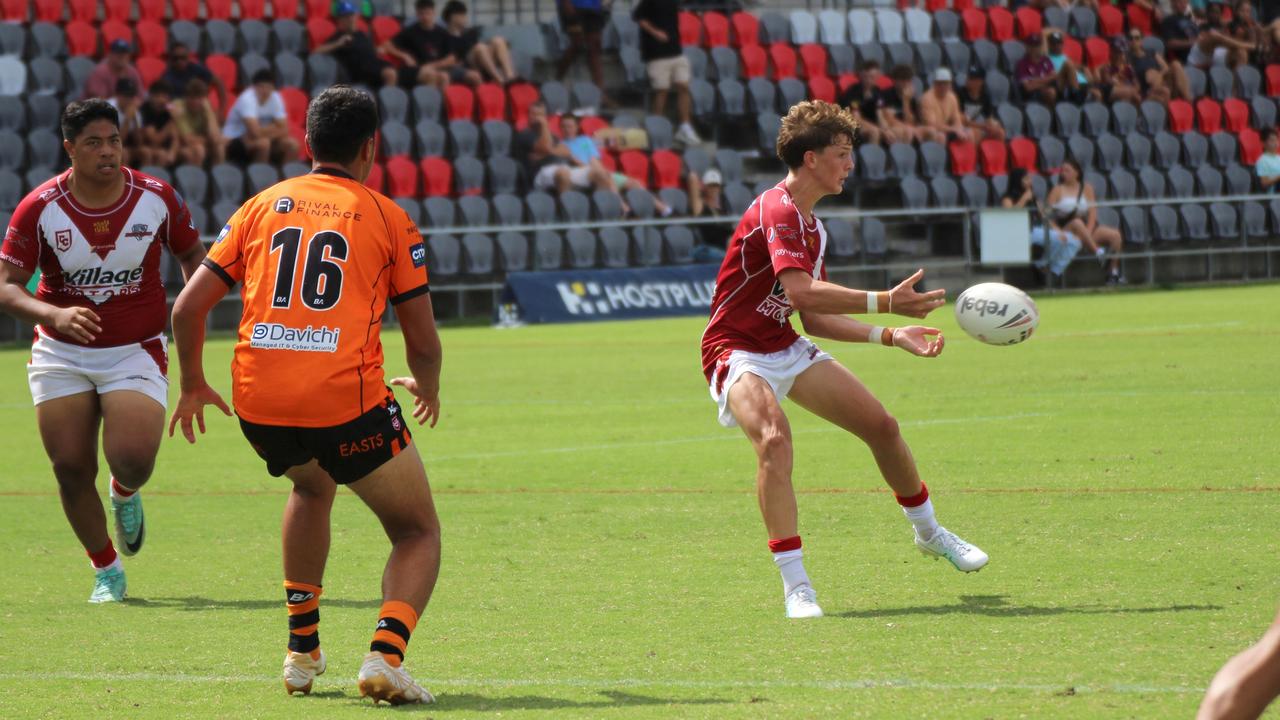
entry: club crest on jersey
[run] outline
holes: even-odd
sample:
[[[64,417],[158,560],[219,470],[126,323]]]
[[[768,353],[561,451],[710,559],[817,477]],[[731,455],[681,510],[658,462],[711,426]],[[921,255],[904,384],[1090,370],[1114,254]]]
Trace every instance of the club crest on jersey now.
[[[277,199],[274,206],[274,211],[281,214],[286,214],[292,211],[295,204],[292,198],[286,196]]]
[[[72,237],[70,229],[65,229],[56,231],[54,236],[56,249],[61,252],[69,250],[72,244]]]
[[[144,223],[138,223],[133,225],[130,232],[125,234],[125,237],[132,238],[139,238],[139,239],[151,236],[153,234],[149,229],[148,225]]]

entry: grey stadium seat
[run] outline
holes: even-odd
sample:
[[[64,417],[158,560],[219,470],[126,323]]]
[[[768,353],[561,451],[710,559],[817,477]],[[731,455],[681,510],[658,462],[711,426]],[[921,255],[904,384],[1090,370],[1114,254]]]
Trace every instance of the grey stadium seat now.
[[[830,9],[820,10],[817,17],[820,41],[824,44],[831,47],[842,46],[847,47],[848,27],[846,17],[838,11]]]
[[[1040,168],[1043,173],[1049,174],[1057,172],[1066,158],[1066,150],[1064,144],[1055,137],[1045,137],[1039,141],[1040,161]]]
[[[828,237],[827,257],[836,260],[847,260],[853,258],[857,253],[857,246],[853,234],[852,225],[846,220],[839,218],[833,218],[822,221]]]
[[[96,65],[96,64],[91,58],[82,56],[75,56],[66,59],[64,66],[69,78],[69,87],[73,92],[84,87],[86,82]]]
[[[445,197],[429,197],[424,199],[422,203],[426,216],[427,224],[432,227],[453,227],[457,225],[457,207],[453,200]]]
[[[867,253],[874,256],[883,256],[887,251],[887,245],[884,225],[879,219],[870,217],[861,218],[859,229],[862,246]]]
[[[1141,128],[1149,135],[1153,135],[1167,129],[1167,112],[1164,106],[1158,102],[1147,100],[1140,105]]]
[[[584,194],[574,190],[569,190],[560,194],[559,199],[565,221],[583,223],[590,220],[590,202]]]
[[[1076,134],[1068,137],[1067,144],[1070,154],[1073,157],[1078,161],[1084,170],[1089,170],[1094,167],[1096,150],[1093,141],[1083,135]]]
[[[662,188],[659,192],[659,197],[666,205],[672,209],[672,215],[677,217],[687,215],[689,210],[689,202],[687,193],[683,190],[679,188]]]
[[[11,213],[23,197],[24,191],[22,180],[16,173],[8,169],[0,169],[0,211]]]
[[[644,266],[654,266],[662,264],[663,240],[661,232],[653,226],[641,226],[634,229],[632,234],[633,240],[633,256],[638,264]]]
[[[535,269],[542,270],[560,269],[564,263],[564,244],[562,236],[557,232],[549,230],[538,230],[534,238],[534,257]]]
[[[916,8],[909,8],[903,11],[903,19],[906,26],[907,38],[911,43],[932,43],[933,21],[931,15],[923,10]]]
[[[1236,163],[1229,163],[1224,170],[1229,194],[1250,194],[1252,191],[1253,179],[1253,174],[1247,169]]]
[[[418,143],[418,151],[421,156],[444,156],[447,148],[447,134],[443,126],[435,120],[421,120],[415,127],[415,133]]]
[[[999,47],[1003,66],[1008,72],[1012,72],[1019,62],[1025,55],[1026,51],[1024,41],[1020,38],[1003,41]]]
[[[879,182],[887,179],[886,167],[887,159],[885,152],[879,145],[865,144],[857,148],[859,177],[866,181]]]
[[[920,144],[919,150],[921,161],[922,174],[926,178],[938,177],[947,173],[947,152],[945,147],[939,143],[928,141]]]
[[[502,271],[508,272],[525,271],[529,269],[530,254],[529,249],[529,242],[526,236],[520,233],[507,231],[499,234],[496,239],[498,266]]]
[[[412,93],[412,99],[417,121],[429,120],[438,122],[442,117],[443,96],[437,88],[429,86],[420,85],[415,87]]]
[[[16,172],[24,168],[26,159],[25,144],[21,135],[12,130],[0,130],[0,168],[11,170]]]
[[[599,252],[601,263],[605,268],[626,268],[629,264],[630,237],[621,227],[606,227],[599,230]]]
[[[42,165],[50,167],[61,167],[64,163],[64,153],[60,136],[49,129],[39,128],[28,131],[27,136],[27,141],[29,153],[29,161],[34,165]]]
[[[1257,68],[1247,64],[1242,64],[1236,68],[1236,79],[1239,90],[1239,97],[1245,101],[1249,101],[1260,93],[1262,80],[1261,75]]]
[[[232,55],[237,52],[237,33],[235,27],[226,20],[213,19],[206,21],[204,28],[206,40],[205,52]]]
[[[1108,130],[1111,114],[1107,106],[1098,102],[1089,102],[1080,107],[1084,122],[1084,133],[1090,137],[1096,138]]]
[[[188,164],[184,164],[177,167],[175,171],[175,177],[177,188],[183,195],[188,203],[194,205],[203,205],[208,198],[209,176],[202,167]]]
[[[1121,230],[1126,243],[1141,245],[1147,245],[1150,239],[1148,233],[1146,208],[1134,206],[1127,206],[1120,209],[1121,215]]]
[[[691,67],[691,76],[700,78],[705,77],[709,60],[707,54],[702,48],[695,46],[685,46],[683,49],[683,54],[689,62]]]
[[[1039,140],[1049,135],[1052,122],[1052,116],[1048,108],[1041,104],[1034,102],[1029,102],[1024,109],[1027,136]]]
[[[479,154],[480,138],[479,129],[473,121],[461,120],[450,120],[448,127],[450,138],[452,142],[453,153],[455,157],[461,156],[474,157]]]
[[[996,111],[997,116],[1009,137],[1016,137],[1023,134],[1024,117],[1023,113],[1017,106],[1007,103],[997,104]]]
[[[695,76],[689,83],[689,88],[692,104],[692,112],[695,118],[702,120],[712,120],[716,111],[716,92],[714,86],[700,77]]]
[[[856,57],[853,48],[846,44],[844,45],[828,45],[827,49],[830,62],[833,68],[835,76],[855,72],[857,65]]]
[[[1138,178],[1143,197],[1154,199],[1162,198],[1168,195],[1167,181],[1164,175],[1155,168],[1149,166],[1141,169]]]
[[[959,189],[955,181],[951,177],[943,176],[931,179],[929,183],[933,204],[938,207],[955,207],[959,205]]]
[[[727,206],[730,214],[738,215],[745,212],[747,208],[754,201],[754,197],[746,186],[740,183],[729,183],[726,181],[723,191]]]
[[[7,22],[0,25],[0,54],[24,57],[26,53],[27,39],[27,33],[24,27],[19,23]]]
[[[555,114],[561,114],[570,111],[570,99],[569,92],[563,83],[556,81],[548,81],[543,83],[540,89],[541,96],[547,107],[548,113]]]
[[[1131,103],[1114,103],[1111,107],[1111,121],[1113,131],[1118,137],[1127,138],[1137,130],[1139,117],[1137,110]]]
[[[641,57],[638,47],[632,46],[623,46],[618,51],[619,59],[624,71],[624,78],[628,85],[642,88],[646,86],[648,81],[646,67]]]
[[[656,208],[653,197],[648,190],[641,188],[633,188],[627,190],[625,193],[626,202],[635,218],[646,219],[655,217],[656,213]]]
[[[1224,194],[1225,184],[1225,178],[1221,172],[1209,165],[1204,165],[1195,169],[1194,175],[1199,196],[1204,197],[1218,196]]]
[[[30,29],[33,50],[36,55],[48,58],[56,58],[65,57],[67,53],[65,34],[60,26],[46,22],[34,22]]]
[[[1011,94],[1011,86],[1007,75],[995,71],[986,73],[985,78],[985,84],[989,94],[992,103],[997,104],[1007,102]]]
[[[759,19],[760,31],[764,34],[763,42],[767,43],[782,42],[790,42],[790,23],[787,17],[777,11],[766,11],[760,13]]]
[[[199,25],[187,20],[175,20],[168,25],[170,44],[181,43],[187,46],[193,54],[202,54],[202,32]]]
[[[1209,137],[1211,162],[1217,167],[1225,168],[1235,162],[1238,155],[1238,147],[1236,139],[1232,134],[1225,132],[1218,132]]]
[[[392,121],[408,126],[410,122],[410,98],[407,92],[398,86],[383,86],[377,90],[377,96],[379,103],[379,111],[383,122]]]
[[[1182,144],[1176,136],[1164,131],[1160,131],[1153,136],[1154,156],[1154,164],[1161,169],[1168,169],[1179,162],[1182,152]]]
[[[570,267],[580,269],[595,267],[597,263],[597,239],[592,231],[584,228],[570,228],[566,234],[566,243],[568,251],[568,258]]]
[[[816,17],[810,12],[806,10],[794,10],[789,14],[790,34],[790,42],[796,45],[818,42],[818,25]]]
[[[1255,96],[1250,102],[1253,127],[1275,127],[1276,123],[1276,105],[1270,98],[1263,96]]]
[[[592,194],[591,198],[596,210],[596,215],[599,219],[608,221],[621,219],[623,215],[623,209],[621,199],[617,193],[606,190],[595,190]]]
[[[28,66],[31,72],[33,82],[29,87],[31,92],[39,94],[52,95],[61,95],[66,89],[63,66],[60,62],[46,57],[37,57],[29,61]]]
[[[531,222],[538,224],[555,223],[558,219],[558,212],[555,199],[547,193],[539,191],[532,191],[525,196],[525,203],[528,209]]]
[[[933,18],[937,32],[937,37],[945,41],[952,41],[959,40],[960,36],[960,20],[958,15],[954,11],[943,9],[933,12]],[[967,63],[963,65],[954,65],[955,68],[967,67]]]
[[[26,109],[23,103],[10,101],[0,102],[0,130],[6,130],[20,132],[25,129],[27,120],[26,115]]]
[[[1219,102],[1221,102],[1232,95],[1233,91],[1235,78],[1230,69],[1220,65],[1215,65],[1210,67],[1209,74],[1209,91],[1211,96]]]
[[[928,187],[919,177],[909,176],[903,179],[899,186],[902,194],[902,204],[905,209],[918,209],[927,207],[929,202],[929,192]]]
[[[970,48],[972,54],[986,72],[1000,69],[1000,52],[998,47],[994,43],[989,40],[983,39],[978,39],[971,44]]]
[[[24,94],[27,87],[27,65],[15,56],[9,55],[0,55],[0,95],[17,96]]]
[[[919,161],[919,157],[915,148],[910,143],[894,143],[889,146],[889,155],[892,162],[892,172],[894,178],[902,178],[917,174]]]
[[[1084,180],[1094,188],[1096,199],[1100,201],[1110,199],[1110,193],[1108,181],[1106,176],[1093,170],[1089,170],[1084,173]]]
[[[1174,166],[1167,171],[1166,175],[1168,179],[1170,195],[1174,197],[1190,197],[1195,195],[1195,180],[1193,175],[1186,168],[1179,166]]]
[[[483,164],[477,159],[473,157],[461,157],[453,160],[455,189],[459,195],[479,194],[485,192],[485,169]]]
[[[493,273],[495,260],[494,241],[487,235],[476,233],[468,233],[463,236],[461,242],[463,253],[463,273],[470,275],[487,275]]]
[[[413,151],[413,137],[410,129],[398,121],[390,120],[382,124],[380,142],[384,154],[389,157],[396,156],[410,156]]]
[[[946,40],[943,45],[943,50],[946,60],[948,66],[954,68],[969,68],[971,53],[969,46],[962,41],[956,40]]]
[[[303,61],[296,55],[289,53],[281,52],[274,55],[274,67],[281,87],[291,87],[301,89],[307,87],[305,81],[306,67]]]
[[[279,52],[295,55],[301,55],[308,50],[305,29],[300,23],[291,19],[283,18],[274,20],[271,27],[275,40],[276,46]]]
[[[220,230],[224,225],[238,210],[241,204],[240,202],[226,201],[219,201],[214,203],[210,209],[210,224],[214,230]]]
[[[767,153],[775,151],[778,134],[781,124],[781,118],[775,113],[762,113],[757,115],[757,124],[758,146],[761,151]]]
[[[1246,235],[1250,237],[1268,237],[1267,216],[1266,209],[1258,202],[1246,202],[1243,206],[1242,214]]]
[[[1152,157],[1152,143],[1144,136],[1135,133],[1125,136],[1126,165],[1130,168],[1135,170],[1150,165]]]
[[[263,163],[251,163],[248,167],[246,173],[248,180],[250,194],[255,195],[275,184],[280,180],[279,172],[274,165]]]
[[[710,51],[711,64],[715,68],[717,81],[740,80],[738,54],[728,47],[713,47]]]
[[[725,185],[741,181],[744,177],[742,155],[738,150],[731,148],[721,148],[715,152],[715,165],[720,171]]]
[[[336,60],[329,55],[314,53],[307,56],[307,64],[309,72],[311,86],[313,90],[312,96],[337,83],[338,73],[338,66]]]
[[[601,91],[594,83],[587,81],[575,81],[572,85],[572,104],[574,108],[586,111],[597,111],[601,108],[602,95]]]
[[[241,54],[237,60],[239,67],[239,75],[244,78],[246,84],[250,83],[253,76],[258,72],[262,70],[273,71],[271,61],[266,57],[260,54],[252,52]],[[228,88],[229,97],[228,102],[233,102],[231,95],[233,88]]]
[[[777,112],[777,89],[775,84],[767,78],[757,77],[749,80],[746,86],[752,109],[757,113],[766,112]]]
[[[1109,178],[1112,190],[1112,198],[1118,200],[1129,200],[1137,197],[1137,182],[1133,175],[1124,169],[1118,168],[1110,171]]]
[[[806,99],[808,95],[808,89],[804,83],[795,78],[783,78],[778,81],[779,98],[786,108],[792,107]]]
[[[1082,6],[1073,6],[1070,12],[1070,16],[1072,28],[1072,34],[1078,38],[1087,38],[1096,34],[1097,22],[1097,17],[1093,9]]]
[[[669,225],[664,231],[665,254],[669,263],[675,265],[691,264],[693,260],[692,253],[695,241],[692,231],[686,225]]]
[[[990,189],[985,179],[977,175],[967,175],[960,178],[960,182],[964,206],[971,209],[978,209],[988,206],[990,202]]]
[[[1068,137],[1079,133],[1081,126],[1081,113],[1080,108],[1073,104],[1065,102],[1060,102],[1053,108],[1057,126],[1057,134],[1062,137]]]
[[[1161,205],[1151,207],[1150,215],[1152,240],[1159,242],[1177,242],[1182,240],[1179,230],[1178,213],[1172,207]]]
[[[1181,135],[1183,154],[1183,164],[1191,168],[1196,168],[1208,161],[1209,145],[1204,135],[1194,131],[1189,131]]]
[[[643,126],[649,138],[650,150],[671,149],[674,142],[674,131],[670,120],[665,117],[653,115],[644,117]]]
[[[1180,206],[1178,212],[1187,240],[1206,241],[1210,239],[1211,235],[1208,220],[1208,214],[1203,206],[1192,204]]]
[[[1124,158],[1124,143],[1114,135],[1104,132],[1097,138],[1096,143],[1097,154],[1095,164],[1100,171],[1109,172],[1122,166]]]
[[[415,198],[402,197],[392,198],[394,202],[405,211],[412,223],[417,226],[423,226],[423,211],[421,203]]]
[[[457,203],[460,218],[464,226],[485,226],[491,224],[489,201],[481,196],[470,195],[458,198]]]
[[[489,180],[489,190],[494,193],[516,193],[518,189],[519,167],[515,160],[505,155],[490,157],[486,163]]]
[[[257,53],[265,56],[269,53],[271,42],[271,31],[268,25],[263,21],[254,19],[242,19],[238,26],[239,37],[247,52]]]
[[[723,115],[733,118],[743,117],[747,115],[747,106],[744,86],[735,79],[721,79],[716,86],[717,102]]]
[[[1217,202],[1209,205],[1209,213],[1213,236],[1222,239],[1237,239],[1240,233],[1239,216],[1235,208],[1229,204]]]
[[[522,200],[516,194],[500,192],[493,196],[492,201],[496,224],[503,225],[518,225],[523,223],[525,206]]]
[[[873,15],[865,9],[853,9],[847,13],[850,42],[856,46],[875,40],[876,23]]]
[[[461,269],[461,244],[457,237],[451,234],[428,235],[426,239],[428,246],[429,257],[428,262],[433,277],[445,277],[458,275]]]
[[[501,120],[487,120],[481,124],[481,134],[484,140],[485,152],[490,156],[509,156],[513,132],[511,124]]]

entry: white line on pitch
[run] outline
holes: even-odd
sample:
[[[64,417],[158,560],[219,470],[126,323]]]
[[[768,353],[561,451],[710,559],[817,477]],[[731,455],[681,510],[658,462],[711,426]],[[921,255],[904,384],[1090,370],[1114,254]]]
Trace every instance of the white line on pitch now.
[[[1243,322],[1234,320],[1209,323],[1193,323],[1125,328],[1109,328],[1097,330],[1055,333],[1051,331],[1039,333],[1036,337],[1049,339],[1058,338],[1104,336],[1121,335],[1145,335],[1186,330],[1211,329],[1221,329],[1241,326]]]
[[[642,688],[674,688],[708,690],[753,689],[806,689],[829,690],[896,689],[1000,691],[1061,692],[1069,688],[1077,693],[1156,694],[1202,694],[1203,688],[1184,686],[1160,686],[1129,684],[1096,685],[1011,683],[952,683],[912,680],[908,678],[808,680],[681,680],[625,678],[611,679],[534,679],[424,678],[420,682],[434,688],[464,687],[514,688],[539,687],[589,689],[601,691],[625,687]],[[173,673],[94,673],[72,672],[31,672],[27,673],[0,673],[0,681],[76,681],[143,682],[191,684],[219,683],[275,683],[280,679],[278,675],[208,675]],[[323,683],[332,686],[354,686],[355,680],[347,678],[336,678]],[[441,699],[447,702],[447,692],[442,692]]]

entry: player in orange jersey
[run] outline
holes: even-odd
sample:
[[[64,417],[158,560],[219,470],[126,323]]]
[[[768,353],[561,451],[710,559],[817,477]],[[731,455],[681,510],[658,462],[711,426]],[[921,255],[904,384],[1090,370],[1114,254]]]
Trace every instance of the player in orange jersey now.
[[[306,113],[307,141],[314,161],[312,173],[280,182],[246,202],[227,222],[204,263],[178,297],[172,315],[181,368],[181,394],[168,431],[180,426],[188,442],[195,442],[192,419],[204,433],[203,407],[212,404],[230,415],[227,405],[206,381],[201,363],[206,318],[211,309],[236,283],[242,283],[244,307],[233,363],[233,402],[244,434],[274,476],[286,475],[294,484],[283,522],[283,559],[290,634],[283,675],[287,692],[310,693],[314,678],[326,669],[317,631],[322,580],[330,542],[329,516],[338,483],[347,485],[376,513],[393,545],[382,582],[383,604],[371,644],[358,676],[360,694],[397,704],[434,700],[401,666],[406,645],[437,581],[441,534],[427,478],[394,395],[384,382],[379,324],[389,301],[400,319],[411,376],[391,380],[415,396],[414,418],[434,425],[439,416],[440,345],[433,318],[426,267],[426,248],[416,226],[399,206],[362,184],[374,162],[379,121],[375,100],[365,92],[339,84],[314,97]]]

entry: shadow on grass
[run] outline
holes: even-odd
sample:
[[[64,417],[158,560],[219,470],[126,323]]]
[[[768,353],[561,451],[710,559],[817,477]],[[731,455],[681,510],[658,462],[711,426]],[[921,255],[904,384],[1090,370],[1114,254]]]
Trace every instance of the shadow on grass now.
[[[280,609],[284,607],[283,598],[276,600],[257,599],[253,600],[219,600],[197,596],[175,597],[156,597],[144,598],[130,596],[124,601],[126,605],[142,607],[171,608],[193,611],[222,610],[245,610]],[[322,607],[373,609],[381,608],[382,599],[356,600],[326,597],[322,599]]]
[[[1011,604],[1005,595],[968,595],[959,597],[959,602],[950,604],[913,606],[896,608],[881,608],[834,613],[834,617],[855,618],[881,618],[916,615],[963,614],[993,617],[1024,617],[1066,615],[1144,614],[1215,610],[1223,609],[1218,605],[1195,605],[1189,604],[1143,607],[1125,607],[1096,604],[1090,605],[1039,606]]]
[[[580,700],[533,695],[489,696],[470,693],[442,693],[430,708],[434,714],[455,711],[494,711],[611,708],[620,707],[648,707],[728,704],[736,701],[718,698],[702,698],[678,699],[650,696],[618,691],[600,691],[597,698]]]

